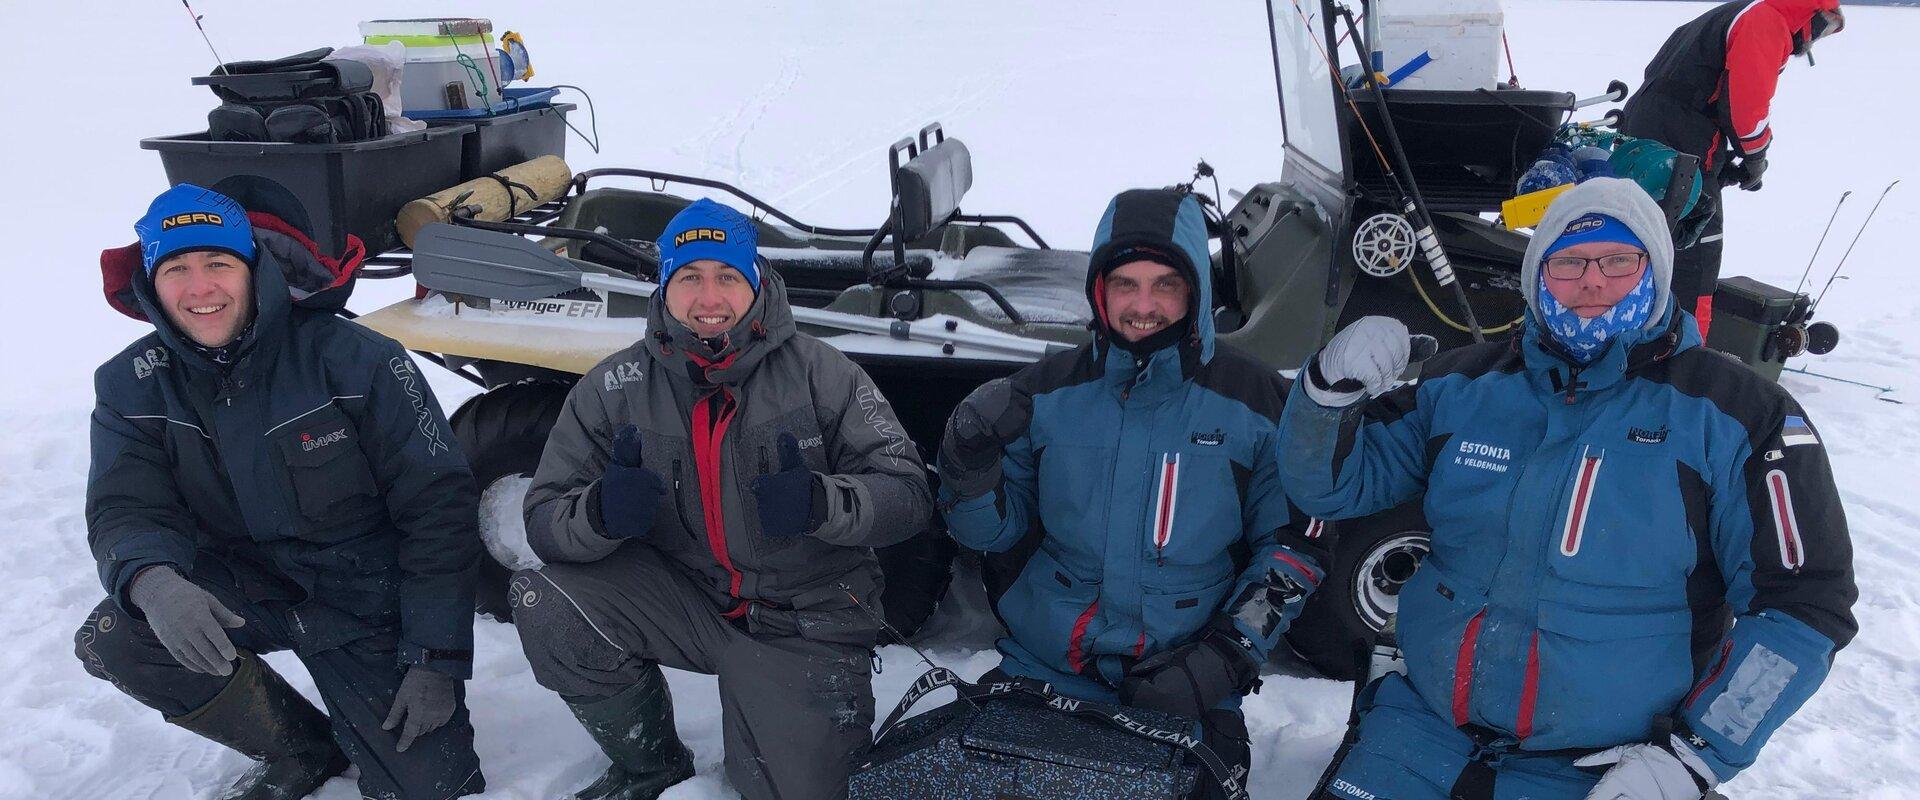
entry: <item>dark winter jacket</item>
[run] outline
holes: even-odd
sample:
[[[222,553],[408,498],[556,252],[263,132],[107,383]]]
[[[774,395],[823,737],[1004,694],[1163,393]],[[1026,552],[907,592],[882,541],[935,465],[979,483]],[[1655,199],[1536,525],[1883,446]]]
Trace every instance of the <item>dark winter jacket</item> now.
[[[754,304],[727,337],[729,344],[716,353],[666,312],[663,293],[652,298],[647,337],[601,362],[575,385],[553,429],[526,500],[528,539],[535,553],[548,562],[597,561],[624,544],[606,535],[597,496],[614,432],[631,423],[641,433],[643,465],[661,477],[667,488],[652,528],[635,546],[653,546],[685,570],[707,591],[717,613],[745,620],[748,631],[868,646],[874,642],[881,577],[872,548],[904,541],[923,530],[932,507],[923,466],[888,402],[860,368],[832,346],[796,331],[782,278],[768,269]],[[816,530],[790,539],[763,535],[753,485],[758,477],[778,471],[777,441],[782,432],[795,435],[804,464],[824,486],[826,501]],[[870,608],[855,607],[849,593]]]
[[[1097,316],[1095,342],[1047,357],[1011,376],[1010,408],[981,409],[989,419],[1014,414],[1022,434],[1004,449],[1001,486],[978,497],[960,498],[943,488],[942,507],[955,540],[976,550],[1032,552],[1019,576],[996,604],[1010,635],[999,642],[1007,672],[1050,681],[1075,696],[1111,700],[1114,686],[1133,662],[1183,644],[1234,609],[1233,623],[1261,658],[1274,646],[1329,561],[1320,526],[1290,510],[1277,473],[1273,438],[1287,387],[1276,371],[1214,340],[1205,224],[1197,202],[1166,191],[1128,192],[1117,198],[1097,230],[1087,293],[1098,310],[1102,290],[1098,264],[1125,246],[1144,245],[1177,254],[1192,285],[1191,334],[1141,358],[1118,346]],[[1268,609],[1269,586],[1278,598],[1293,589],[1292,601]]]
[[[401,664],[422,663],[463,678],[471,668],[474,577],[481,551],[474,480],[430,390],[403,348],[391,340],[335,316],[353,267],[322,259],[309,242],[275,219],[255,214],[257,262],[251,272],[257,316],[247,346],[226,374],[197,352],[163,315],[134,246],[103,255],[110,302],[155,324],[155,330],[98,368],[86,510],[90,543],[106,590],[130,615],[141,616],[126,594],[133,576],[147,566],[170,564],[197,580],[230,583],[256,602],[289,606],[299,653],[317,652],[397,627]]]
[[[1520,749],[1598,748],[1653,739],[1657,717],[1677,717],[1722,781],[1752,763],[1765,740],[1821,685],[1833,656],[1856,632],[1850,539],[1824,448],[1804,412],[1785,390],[1723,354],[1702,347],[1693,318],[1669,306],[1663,325],[1624,333],[1598,361],[1578,371],[1554,352],[1530,317],[1523,337],[1453,350],[1426,362],[1419,381],[1347,410],[1323,408],[1298,391],[1287,405],[1279,443],[1283,472],[1294,501],[1311,513],[1342,519],[1391,507],[1424,492],[1433,550],[1399,595],[1398,632],[1410,681],[1432,712],[1461,726],[1478,725]]]
[[[1703,159],[1703,169],[1711,171],[1724,164],[1729,153],[1749,157],[1760,155],[1772,141],[1769,111],[1779,76],[1793,52],[1795,35],[1806,35],[1816,11],[1837,9],[1839,0],[1735,0],[1719,6],[1674,31],[1647,66],[1642,87],[1625,103],[1621,131],[1631,136],[1649,138]]]

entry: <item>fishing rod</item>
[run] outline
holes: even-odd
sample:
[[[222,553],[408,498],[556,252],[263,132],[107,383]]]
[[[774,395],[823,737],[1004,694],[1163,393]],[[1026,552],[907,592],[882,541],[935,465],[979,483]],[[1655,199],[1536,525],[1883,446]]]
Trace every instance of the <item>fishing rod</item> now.
[[[1794,367],[1783,367],[1783,371],[1836,382],[1876,390],[1875,400],[1897,404],[1904,404],[1904,401],[1885,396],[1896,391],[1895,387],[1882,386],[1816,372]]]
[[[1351,91],[1340,77],[1339,63],[1318,39],[1310,36],[1329,68],[1334,80],[1386,175],[1400,197],[1402,214],[1413,224],[1416,240],[1436,280],[1441,286],[1451,288],[1454,300],[1460,308],[1473,341],[1484,342],[1484,332],[1456,276],[1434,230],[1432,217],[1420,192],[1377,75],[1371,69],[1363,68],[1387,137],[1393,146],[1394,159],[1390,160],[1361,113]],[[1338,12],[1345,21],[1349,34],[1365,52],[1373,46],[1361,36],[1351,8],[1337,5]],[[1312,30],[1312,21],[1297,0],[1292,0],[1292,5],[1308,31]]]
[[[909,641],[907,637],[859,598],[844,581],[836,585],[854,604],[876,622],[898,643],[908,647],[932,670],[940,670],[945,669],[932,660],[926,652]],[[956,691],[955,695],[977,710],[979,706],[965,691]]]
[[[1840,197],[1834,208],[1827,224],[1819,238],[1805,271],[1793,291],[1794,296],[1799,294],[1807,279],[1828,234],[1841,208],[1851,194],[1851,190],[1846,190]]]
[[[1860,226],[1821,292],[1809,307],[1807,316],[1811,318],[1813,313],[1835,281],[1841,278],[1840,273],[1847,259],[1871,222],[1887,195],[1901,180],[1895,179],[1884,188]]]

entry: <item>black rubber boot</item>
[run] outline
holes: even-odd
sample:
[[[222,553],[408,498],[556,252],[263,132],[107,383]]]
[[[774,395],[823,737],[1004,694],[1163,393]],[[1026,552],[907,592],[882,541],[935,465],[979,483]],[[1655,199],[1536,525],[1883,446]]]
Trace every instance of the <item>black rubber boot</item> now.
[[[654,663],[643,672],[640,681],[609,698],[589,703],[567,703],[571,710],[613,763],[599,779],[573,796],[573,800],[653,800],[670,787],[693,776],[692,752],[678,738],[674,723],[671,697],[661,669]]]
[[[247,755],[259,762],[219,797],[223,800],[299,800],[315,790],[329,779],[342,773],[350,763],[332,739],[328,718],[251,653],[241,655],[234,676],[222,691],[200,708],[167,721]]]

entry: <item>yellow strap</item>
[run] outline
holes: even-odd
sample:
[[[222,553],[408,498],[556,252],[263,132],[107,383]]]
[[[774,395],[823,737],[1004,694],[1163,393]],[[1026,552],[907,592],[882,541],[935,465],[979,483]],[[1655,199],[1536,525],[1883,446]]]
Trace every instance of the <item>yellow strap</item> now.
[[[370,45],[381,45],[396,41],[407,47],[429,47],[490,44],[492,38],[487,34],[475,35],[450,36],[434,35],[389,35],[380,34],[363,36],[363,43]]]

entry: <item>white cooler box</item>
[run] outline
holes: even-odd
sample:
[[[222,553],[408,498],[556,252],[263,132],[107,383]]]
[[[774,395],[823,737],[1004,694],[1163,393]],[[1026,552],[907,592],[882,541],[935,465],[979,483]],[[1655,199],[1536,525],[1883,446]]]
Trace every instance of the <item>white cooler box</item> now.
[[[1499,0],[1383,0],[1377,2],[1384,55],[1383,71],[1392,74],[1425,51],[1433,60],[1390,88],[1434,90],[1460,90],[1491,89],[1504,80],[1505,68],[1502,37],[1504,16]]]

